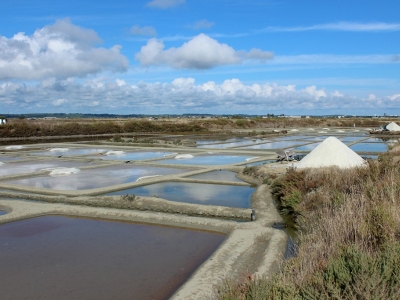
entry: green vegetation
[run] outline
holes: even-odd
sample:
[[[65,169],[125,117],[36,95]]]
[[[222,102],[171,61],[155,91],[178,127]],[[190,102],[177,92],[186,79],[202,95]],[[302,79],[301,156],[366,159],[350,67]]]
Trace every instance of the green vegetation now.
[[[298,247],[297,256],[284,261],[280,272],[269,279],[245,277],[240,283],[227,283],[219,288],[218,299],[400,299],[400,216],[400,146],[398,143],[390,152],[380,155],[378,161],[369,161],[368,167],[349,170],[342,170],[335,168],[320,170],[288,170],[286,174],[274,180],[271,189],[277,200],[279,209],[282,213],[293,217],[297,226],[298,238]]]

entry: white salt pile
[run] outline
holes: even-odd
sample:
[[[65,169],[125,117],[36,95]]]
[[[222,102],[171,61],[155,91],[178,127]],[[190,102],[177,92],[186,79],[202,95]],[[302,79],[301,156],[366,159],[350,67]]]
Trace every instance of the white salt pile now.
[[[4,165],[4,162],[0,162],[0,166]]]
[[[19,145],[17,146],[8,146],[4,148],[7,150],[16,150],[21,149],[24,147]]]
[[[250,158],[246,158],[245,162],[246,161],[248,161],[259,158],[260,157],[252,157]]]
[[[290,131],[294,132],[298,132],[300,130],[296,129],[291,129]]]
[[[316,168],[325,167],[336,166],[343,169],[363,166],[367,165],[364,159],[335,137],[328,137],[319,145],[301,160],[296,166],[298,168]]]
[[[76,168],[66,168],[60,167],[58,168],[45,168],[40,170],[43,171],[50,171],[49,175],[54,176],[62,176],[74,174],[80,172],[80,169]]]
[[[52,148],[48,150],[51,152],[65,152],[69,151],[69,148]]]
[[[193,155],[189,154],[179,154],[175,156],[175,159],[190,159],[194,157]]]
[[[108,151],[103,155],[121,155],[125,153],[124,151],[118,151],[110,150],[112,151]]]
[[[385,128],[390,131],[400,131],[400,126],[395,123],[396,122],[392,122],[388,124],[388,126],[387,124]]]

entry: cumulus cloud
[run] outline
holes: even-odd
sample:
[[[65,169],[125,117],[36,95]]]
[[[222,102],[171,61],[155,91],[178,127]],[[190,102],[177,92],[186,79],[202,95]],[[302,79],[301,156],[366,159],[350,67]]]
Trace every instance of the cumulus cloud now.
[[[368,109],[374,114],[380,109],[400,107],[400,93],[385,97],[371,97],[367,99],[346,95],[338,91],[327,93],[325,90],[312,85],[301,89],[293,85],[279,85],[275,83],[247,84],[236,78],[226,80],[220,83],[213,81],[197,84],[194,78],[177,78],[169,83],[147,83],[143,82],[133,85],[121,80],[109,80],[105,78],[88,79],[84,81],[67,78],[62,80],[47,80],[37,85],[26,85],[22,83],[6,82],[0,85],[0,99],[4,110],[33,111],[42,111],[45,107],[58,106],[66,111],[128,114],[133,113],[185,113],[190,112],[264,114],[272,111],[285,112],[289,110],[311,111],[315,110],[331,112],[334,110],[343,111],[343,109],[357,111],[364,111]]]
[[[237,51],[228,45],[220,42],[204,34],[199,34],[178,48],[171,48],[164,50],[165,46],[163,42],[154,38],[149,40],[145,46],[141,47],[141,51],[134,56],[143,66],[160,65],[168,65],[177,69],[209,69],[217,66],[224,65],[240,64],[245,59],[257,59],[262,61],[273,57],[272,53],[267,51],[263,51],[259,49],[253,49],[248,52],[244,51]]]
[[[149,36],[157,36],[156,31],[153,27],[149,26],[145,26],[141,27],[139,25],[135,25],[131,27],[130,32],[130,33],[134,35]]]
[[[181,4],[185,3],[185,0],[153,0],[147,3],[149,4],[146,4],[150,7],[158,8],[162,8],[163,9],[172,7],[177,6]]]
[[[52,103],[53,106],[60,106],[68,101],[65,99],[59,99],[57,100],[53,100]]]
[[[369,94],[368,98],[366,99],[372,101],[373,101],[377,99],[377,98],[375,94]]]
[[[197,30],[200,29],[208,29],[215,25],[215,23],[213,22],[211,22],[205,19],[201,20],[194,22],[195,23],[189,26],[190,27]]]
[[[69,20],[65,19],[56,21],[56,23],[37,30],[30,36],[26,35],[22,32],[15,34],[11,39],[0,35],[0,80],[9,79],[31,79],[35,80],[50,77],[65,78],[75,76],[80,76],[80,77],[105,71],[120,72],[127,70],[129,63],[127,58],[120,53],[121,46],[116,45],[108,49],[95,46],[102,41],[93,30],[87,29],[74,25]]]

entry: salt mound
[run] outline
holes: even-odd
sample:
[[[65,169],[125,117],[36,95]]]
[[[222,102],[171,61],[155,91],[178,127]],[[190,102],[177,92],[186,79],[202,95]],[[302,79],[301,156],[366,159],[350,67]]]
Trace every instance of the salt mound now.
[[[19,145],[17,146],[9,146],[5,147],[5,149],[10,150],[16,150],[21,149],[24,147]]]
[[[245,162],[246,161],[248,161],[259,158],[260,157],[252,157],[250,158],[246,158]]]
[[[400,126],[395,123],[396,122],[392,122],[388,124],[388,126],[387,124],[385,128],[390,131],[400,131]]]
[[[346,131],[341,130],[337,130],[338,133],[344,133]]]
[[[189,154],[179,154],[175,156],[175,159],[190,159],[194,157],[193,155]]]
[[[290,131],[294,132],[298,132],[300,130],[296,129],[291,129]]]
[[[62,167],[58,168],[46,168],[41,170],[44,171],[50,171],[49,175],[54,176],[58,176],[69,175],[74,174],[80,172],[80,169],[76,168],[65,168]]]
[[[52,148],[48,150],[51,152],[65,152],[69,151],[69,148]]]
[[[296,166],[298,168],[316,168],[325,167],[336,166],[343,169],[357,167],[366,165],[364,159],[335,137],[328,137],[319,145],[301,160]]]
[[[108,151],[103,155],[121,155],[125,153],[124,151],[118,151],[110,150],[112,151]]]
[[[0,162],[0,166],[4,165],[4,162]]]

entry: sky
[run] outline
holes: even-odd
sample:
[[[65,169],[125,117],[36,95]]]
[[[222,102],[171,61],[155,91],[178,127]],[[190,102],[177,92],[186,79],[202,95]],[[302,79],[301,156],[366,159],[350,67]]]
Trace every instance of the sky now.
[[[0,114],[55,113],[164,114],[204,113],[215,114],[247,114],[326,115],[335,114],[368,115],[400,115],[400,0],[354,0],[350,1],[282,0],[139,0],[132,1],[78,0],[61,1],[39,0],[14,0],[2,2],[0,24]]]

